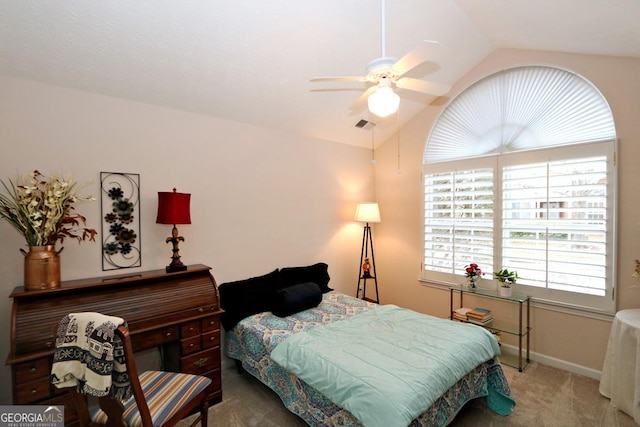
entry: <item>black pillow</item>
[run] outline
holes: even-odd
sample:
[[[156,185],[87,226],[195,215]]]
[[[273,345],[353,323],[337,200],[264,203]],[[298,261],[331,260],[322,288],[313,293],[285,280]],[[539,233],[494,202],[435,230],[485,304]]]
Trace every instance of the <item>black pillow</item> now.
[[[264,275],[238,281],[225,283],[219,286],[220,301],[221,307],[225,311],[221,316],[221,322],[223,326],[227,331],[234,327],[239,321],[251,315],[266,311],[272,311],[272,307],[276,291],[280,288],[279,281],[279,273],[277,269],[272,272]]]
[[[282,268],[280,271],[280,275],[282,288],[286,288],[297,284],[311,282],[315,283],[319,286],[322,293],[326,293],[333,290],[328,285],[330,278],[328,271],[328,265],[325,263],[317,263],[313,265],[300,267],[292,267]]]
[[[322,301],[322,293],[319,286],[315,283],[311,282],[307,282],[291,286],[276,292],[273,308],[273,313],[280,317],[285,317],[317,306]]]

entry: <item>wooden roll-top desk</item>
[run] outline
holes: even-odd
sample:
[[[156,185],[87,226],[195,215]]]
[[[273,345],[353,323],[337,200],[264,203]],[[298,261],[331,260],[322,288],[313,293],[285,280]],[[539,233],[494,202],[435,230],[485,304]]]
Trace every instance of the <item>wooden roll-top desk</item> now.
[[[51,362],[55,344],[55,327],[62,317],[69,313],[80,312],[95,312],[124,318],[130,330],[135,351],[161,347],[162,363],[161,369],[205,375],[212,379],[209,398],[211,405],[222,400],[220,364],[220,309],[218,288],[208,266],[192,265],[185,271],[170,273],[159,270],[62,282],[59,289],[27,291],[17,286],[9,297],[13,299],[11,318],[11,333],[10,352],[6,362],[12,370],[13,403],[18,405],[51,404],[65,404],[65,425],[73,424],[76,416],[65,389],[59,390],[50,384]]]

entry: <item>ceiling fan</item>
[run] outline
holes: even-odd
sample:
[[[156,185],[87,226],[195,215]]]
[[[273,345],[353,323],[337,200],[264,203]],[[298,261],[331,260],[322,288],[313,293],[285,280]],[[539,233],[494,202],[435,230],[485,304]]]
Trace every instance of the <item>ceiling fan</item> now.
[[[381,57],[373,60],[366,66],[366,76],[341,76],[319,77],[311,79],[312,82],[333,81],[358,81],[373,84],[363,94],[356,103],[357,104],[362,100],[367,99],[369,110],[378,117],[385,117],[396,112],[399,106],[400,97],[393,90],[394,84],[397,88],[440,96],[446,94],[451,89],[450,85],[442,84],[403,76],[409,71],[428,60],[433,47],[439,45],[437,42],[426,40],[419,46],[399,59],[386,56],[385,45],[385,0],[382,0],[381,14],[382,32],[382,53]]]

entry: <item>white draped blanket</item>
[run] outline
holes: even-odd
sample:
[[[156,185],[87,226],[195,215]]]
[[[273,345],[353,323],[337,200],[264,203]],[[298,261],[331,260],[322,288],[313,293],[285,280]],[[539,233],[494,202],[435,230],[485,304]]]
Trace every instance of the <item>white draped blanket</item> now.
[[[122,344],[115,334],[115,329],[120,325],[124,325],[124,320],[118,317],[108,316],[93,312],[69,314],[63,318],[57,332],[56,347],[51,374],[51,381],[57,388],[77,387],[80,392],[95,396],[104,396],[110,394],[123,400],[130,396],[130,391],[122,349]]]

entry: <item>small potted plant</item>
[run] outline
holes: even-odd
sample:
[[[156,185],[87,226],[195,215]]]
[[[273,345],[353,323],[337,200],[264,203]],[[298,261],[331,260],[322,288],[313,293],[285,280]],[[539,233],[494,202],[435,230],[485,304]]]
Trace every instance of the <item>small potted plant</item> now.
[[[511,296],[512,290],[511,286],[514,285],[519,277],[517,272],[513,270],[511,271],[505,268],[497,272],[493,273],[494,277],[500,282],[500,286],[499,291],[501,296]]]

